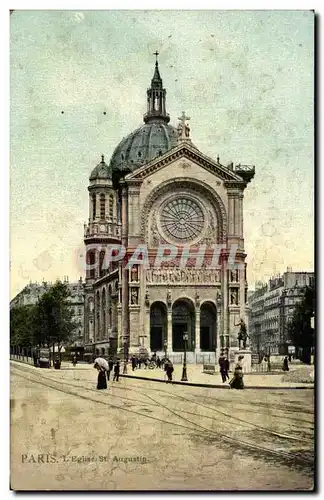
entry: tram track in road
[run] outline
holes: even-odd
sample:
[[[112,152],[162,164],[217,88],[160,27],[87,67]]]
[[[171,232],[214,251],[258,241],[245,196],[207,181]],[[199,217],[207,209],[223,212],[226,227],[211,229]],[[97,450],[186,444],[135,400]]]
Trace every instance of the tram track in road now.
[[[248,403],[243,403],[236,400],[235,405],[236,407],[240,406],[244,407],[243,411],[246,412],[262,414],[278,419],[285,420],[289,420],[289,422],[297,422],[298,426],[290,425],[300,431],[301,425],[299,424],[307,424],[313,427],[304,428],[306,426],[302,426],[304,430],[314,431],[314,421],[312,421],[300,418],[293,417],[289,413],[296,413],[300,414],[301,412],[313,415],[310,411],[303,408],[295,407],[289,407],[285,406],[285,409],[275,404],[258,401],[251,401]],[[200,394],[194,393],[192,394],[200,400],[208,399],[208,402],[215,402],[224,405],[233,404],[233,402],[225,399],[204,396]],[[172,393],[169,391],[159,387],[151,388],[146,386],[145,390],[150,392],[166,394],[170,397],[175,398],[183,398],[183,396]],[[142,390],[143,386],[136,385],[128,382],[126,386]],[[28,367],[31,372],[35,369],[31,366],[22,364],[18,366],[23,370],[22,366]],[[278,414],[278,411],[289,414],[287,416]],[[260,411],[259,406],[262,408],[267,408],[267,411]],[[247,408],[247,407],[256,405],[257,409]],[[275,415],[270,411],[275,410]],[[50,379],[41,375],[50,380],[57,381],[54,379]],[[203,406],[205,404],[199,403]],[[80,378],[75,380],[81,380]],[[196,404],[193,400],[192,402]]]
[[[184,401],[196,406],[201,407],[218,414],[228,419],[237,421],[241,423],[255,428],[269,434],[273,436],[300,442],[301,441],[305,442],[310,443],[311,439],[304,439],[300,437],[290,436],[286,434],[275,432],[268,428],[229,414],[222,411],[216,408],[211,407],[183,396],[177,395],[171,395],[171,398],[176,398],[179,400]],[[200,414],[189,412],[186,410],[181,409],[182,412],[188,413],[205,418],[216,420],[211,417],[205,415],[203,416]],[[157,403],[157,401],[147,394],[136,391],[144,396]],[[164,397],[170,398],[170,394]]]
[[[263,412],[258,409],[244,409],[244,411],[255,413],[262,414],[273,417],[277,419],[283,419],[300,423],[305,423],[313,425],[313,422],[303,419],[293,417],[289,416],[278,415],[278,413],[273,414],[269,410],[274,409],[278,412],[279,411],[283,412],[292,413],[291,412],[300,414],[304,409],[288,409],[287,407],[284,409],[280,408],[276,408],[271,404],[260,402],[262,407],[267,407],[268,411]],[[211,398],[206,396],[202,396],[201,394],[194,393],[192,394],[200,399],[208,399],[208,401],[213,402],[224,404],[233,404],[233,401],[225,400],[221,398]],[[181,396],[159,388],[145,388],[145,390],[153,391],[154,393],[159,392],[164,393],[171,397],[179,398],[183,397]],[[249,404],[236,401],[234,406],[242,406],[257,405],[260,403],[252,401]],[[127,384],[131,387],[135,388],[142,389],[142,387],[137,385],[131,384]],[[306,414],[314,415],[307,410],[306,409]],[[313,430],[313,427],[308,429]],[[299,430],[300,426],[299,424],[298,428]]]
[[[198,402],[180,395],[176,395],[164,390],[158,389],[157,391],[161,393],[166,394],[168,398],[176,399],[190,403],[192,405],[205,408],[208,410],[218,414],[228,419],[235,420],[245,425],[252,427],[276,437],[298,441],[308,442],[312,441],[312,436],[309,436],[309,439],[293,436],[276,432],[268,428],[238,417],[226,413],[219,409],[208,406],[200,402]],[[124,398],[108,392],[107,394],[111,397],[129,401],[136,404],[147,404],[147,401],[139,401],[133,398]],[[97,390],[92,388],[73,384],[65,381],[64,384],[70,387],[83,389],[98,394]],[[203,418],[216,421],[218,420],[208,416],[182,409],[182,412]],[[132,389],[132,391],[143,396],[146,400],[149,399],[153,402],[152,406],[158,402],[142,391]],[[129,391],[128,387],[120,387],[114,386],[114,390]],[[45,379],[57,383],[55,379],[41,375]],[[302,428],[303,433],[309,429]],[[299,426],[298,431],[302,430]]]
[[[313,469],[313,459],[306,456],[295,454],[281,450],[275,450],[253,443],[245,441],[205,427],[177,413],[162,403],[150,397],[154,404],[163,408],[175,416],[191,426],[186,425],[160,418],[125,407],[116,405],[104,400],[92,398],[74,391],[66,390],[62,389],[62,381],[50,381],[53,383],[48,383],[48,377],[42,377],[34,378],[30,370],[27,370],[29,376],[26,376],[26,370],[13,367],[14,374],[29,381],[69,395],[78,397],[82,399],[109,406],[110,408],[127,412],[132,413],[145,418],[152,419],[158,422],[163,423],[194,432],[197,435],[207,438],[208,436],[228,444],[238,450],[251,450],[265,458],[274,457],[281,460],[286,464],[294,467],[301,466]],[[90,389],[78,386],[73,388],[81,391],[85,389],[88,391]]]

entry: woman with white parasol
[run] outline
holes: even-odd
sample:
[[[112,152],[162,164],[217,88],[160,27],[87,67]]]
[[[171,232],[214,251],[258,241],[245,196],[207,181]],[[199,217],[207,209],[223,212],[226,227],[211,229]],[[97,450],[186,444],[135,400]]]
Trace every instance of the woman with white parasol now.
[[[108,375],[109,367],[108,362],[103,358],[99,357],[94,360],[94,366],[98,371],[98,376],[97,389],[106,389],[107,387],[107,383],[106,376],[108,380]]]

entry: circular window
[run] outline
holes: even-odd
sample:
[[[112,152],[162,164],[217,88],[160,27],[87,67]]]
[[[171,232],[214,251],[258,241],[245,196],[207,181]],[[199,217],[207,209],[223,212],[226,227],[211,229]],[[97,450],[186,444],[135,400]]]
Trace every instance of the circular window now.
[[[203,212],[199,205],[194,200],[187,198],[178,198],[168,203],[163,207],[160,218],[161,226],[166,235],[181,241],[190,240],[194,239],[201,234],[204,226],[204,217]]]

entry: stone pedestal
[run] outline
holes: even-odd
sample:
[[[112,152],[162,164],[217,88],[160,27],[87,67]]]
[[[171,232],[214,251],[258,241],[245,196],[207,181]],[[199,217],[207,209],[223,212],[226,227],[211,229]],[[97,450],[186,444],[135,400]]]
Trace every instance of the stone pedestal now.
[[[242,366],[243,373],[251,373],[252,369],[251,365],[252,363],[252,354],[251,350],[247,349],[240,349],[235,352],[235,366],[238,361],[239,356],[245,356],[240,361],[240,362]]]

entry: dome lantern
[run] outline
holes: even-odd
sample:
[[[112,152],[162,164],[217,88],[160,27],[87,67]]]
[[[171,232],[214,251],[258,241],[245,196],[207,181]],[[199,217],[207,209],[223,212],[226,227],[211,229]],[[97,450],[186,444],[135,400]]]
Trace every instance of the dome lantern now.
[[[147,91],[147,112],[144,116],[144,122],[147,123],[151,121],[160,121],[167,123],[170,121],[170,117],[166,112],[166,91],[163,87],[163,83],[160,74],[158,64],[158,54],[157,50],[154,54],[156,57],[155,69],[153,77],[151,81],[151,87]]]

